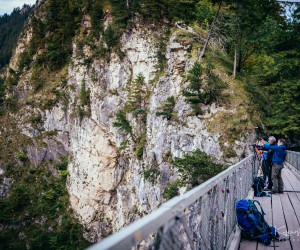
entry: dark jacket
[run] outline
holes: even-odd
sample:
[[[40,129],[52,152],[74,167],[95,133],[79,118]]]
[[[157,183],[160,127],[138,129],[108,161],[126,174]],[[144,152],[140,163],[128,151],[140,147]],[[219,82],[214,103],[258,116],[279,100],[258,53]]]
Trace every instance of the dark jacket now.
[[[272,161],[274,153],[274,150],[273,149],[269,149],[268,151],[267,158],[267,162],[270,168],[272,165]],[[271,146],[276,146],[278,145],[274,142],[273,144],[268,144]]]
[[[264,148],[267,149],[271,149],[275,152],[274,153],[272,160],[272,164],[274,164],[275,163],[279,165],[283,165],[283,163],[285,160],[287,154],[286,150],[286,146],[285,145],[275,146],[265,145]]]

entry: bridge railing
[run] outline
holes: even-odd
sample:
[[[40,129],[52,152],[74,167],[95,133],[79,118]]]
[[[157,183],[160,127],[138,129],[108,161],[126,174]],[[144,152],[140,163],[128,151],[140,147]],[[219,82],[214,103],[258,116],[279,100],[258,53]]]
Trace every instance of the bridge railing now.
[[[292,3],[299,3],[300,1],[300,0],[276,0],[279,2]]]
[[[246,197],[251,187],[253,181],[253,177],[257,174],[259,163],[258,158],[252,155],[232,166],[205,182],[182,195],[173,198],[165,203],[158,209],[139,220],[122,229],[118,232],[91,247],[91,250],[99,249],[103,250],[108,249],[192,249],[225,249],[228,243],[229,238],[234,232],[236,223],[235,208],[235,201]]]
[[[300,152],[291,151],[287,151],[287,156],[285,162],[289,163],[296,171],[299,175],[300,173]]]

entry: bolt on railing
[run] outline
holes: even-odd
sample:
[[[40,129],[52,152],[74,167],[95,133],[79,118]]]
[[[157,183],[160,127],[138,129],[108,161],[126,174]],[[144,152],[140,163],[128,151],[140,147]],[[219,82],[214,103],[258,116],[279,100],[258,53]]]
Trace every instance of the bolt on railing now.
[[[99,249],[103,250],[108,249],[178,249],[225,249],[228,243],[229,238],[234,232],[236,223],[235,208],[236,201],[246,197],[252,185],[253,179],[257,173],[259,165],[259,161],[255,155],[251,155],[240,162],[222,172],[184,194],[180,196],[175,197],[163,204],[160,208],[141,219],[124,228],[100,242],[89,248],[92,250]]]

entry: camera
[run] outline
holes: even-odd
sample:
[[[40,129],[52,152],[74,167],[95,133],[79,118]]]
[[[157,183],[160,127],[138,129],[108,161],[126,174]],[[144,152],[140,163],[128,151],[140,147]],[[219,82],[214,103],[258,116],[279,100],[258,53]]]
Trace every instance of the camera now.
[[[256,149],[261,150],[263,149],[263,146],[255,144],[250,145],[254,148],[252,149]]]

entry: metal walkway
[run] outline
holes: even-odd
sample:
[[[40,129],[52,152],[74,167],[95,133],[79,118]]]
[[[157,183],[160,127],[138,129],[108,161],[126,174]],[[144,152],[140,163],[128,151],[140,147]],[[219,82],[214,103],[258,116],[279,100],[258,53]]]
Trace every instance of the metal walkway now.
[[[135,249],[160,249],[158,250],[180,249],[184,250],[195,249],[231,249],[231,244],[232,239],[237,239],[238,231],[236,225],[235,205],[236,201],[246,198],[251,187],[253,178],[257,175],[259,164],[258,158],[252,155],[195,188],[180,196],[175,197],[163,204],[160,208],[148,215],[124,228],[100,242],[92,246],[90,250],[97,250],[114,249],[118,250]],[[300,193],[290,192],[286,192],[285,194],[268,197],[260,198],[267,216],[267,221],[271,224],[276,226],[279,232],[290,234],[292,241],[279,242],[275,242],[275,249],[300,249],[300,230],[299,226],[300,218]],[[295,190],[300,190],[300,153],[288,151],[288,155],[286,160],[287,164],[290,168],[285,168],[283,173],[285,189],[290,191]],[[273,249],[254,242],[236,240],[236,249]]]
[[[254,198],[257,200],[259,200],[266,214],[266,220],[269,225],[273,225],[278,231],[282,239],[283,238],[290,238],[290,240],[281,242],[275,241],[272,242],[271,246],[267,247],[260,243],[252,241],[241,241],[239,250],[243,250],[247,249],[252,250],[272,249],[299,250],[300,248],[300,181],[295,174],[286,166],[282,171],[283,178],[285,190],[292,191],[299,191],[299,193],[290,192],[286,192],[283,194],[277,194],[270,197]]]

